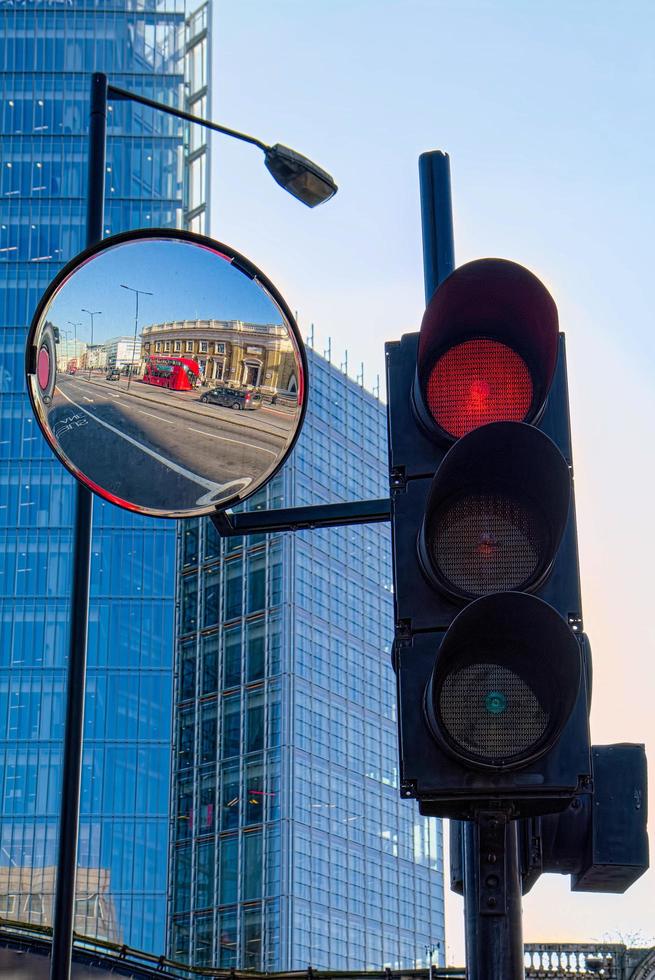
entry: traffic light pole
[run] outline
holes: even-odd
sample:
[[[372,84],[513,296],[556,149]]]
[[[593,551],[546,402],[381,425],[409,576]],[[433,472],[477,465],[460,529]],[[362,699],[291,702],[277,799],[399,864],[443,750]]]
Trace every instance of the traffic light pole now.
[[[521,903],[521,885],[518,856],[517,821],[509,819],[507,811],[477,811],[474,819],[461,822],[467,980],[524,980]],[[425,294],[428,304],[439,284],[455,269],[453,224],[449,156],[441,151],[433,151],[420,155],[419,167]]]

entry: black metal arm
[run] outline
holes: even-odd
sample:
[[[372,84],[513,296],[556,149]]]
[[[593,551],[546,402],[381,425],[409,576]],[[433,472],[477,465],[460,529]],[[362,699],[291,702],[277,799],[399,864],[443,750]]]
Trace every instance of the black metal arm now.
[[[365,501],[343,502],[332,504],[290,508],[280,508],[236,514],[232,510],[219,511],[209,516],[220,535],[226,537],[283,531],[294,531],[337,526],[390,521],[390,499],[383,498]]]

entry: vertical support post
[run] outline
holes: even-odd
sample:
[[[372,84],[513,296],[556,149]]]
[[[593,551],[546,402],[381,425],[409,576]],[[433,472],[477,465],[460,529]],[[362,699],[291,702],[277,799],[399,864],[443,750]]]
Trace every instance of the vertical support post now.
[[[76,489],[70,636],[60,812],[58,857],[53,920],[53,933],[50,976],[51,980],[69,980],[71,971],[72,945],[75,907],[75,890],[79,817],[88,621],[92,521],[92,493],[78,481]],[[91,79],[86,245],[90,246],[101,240],[103,226],[107,107],[107,76],[96,72]]]
[[[516,821],[506,822],[503,816],[504,900],[501,911],[492,913],[489,906],[481,917],[480,894],[481,882],[491,875],[481,863],[493,852],[480,846],[480,820],[460,822],[463,868],[467,974],[468,980],[524,980],[521,908],[521,883],[518,868],[518,847]],[[429,151],[419,157],[419,172],[425,295],[427,305],[438,285],[455,269],[454,240],[449,156],[441,151]]]
[[[518,864],[517,820],[510,820],[507,814],[495,811],[478,813],[475,821],[466,821],[463,825],[463,850],[467,980],[524,980],[524,956],[522,932],[521,882]]]
[[[420,197],[422,227],[424,278],[426,306],[439,284],[455,269],[453,224],[449,156],[441,151],[431,151],[420,155],[419,163]]]

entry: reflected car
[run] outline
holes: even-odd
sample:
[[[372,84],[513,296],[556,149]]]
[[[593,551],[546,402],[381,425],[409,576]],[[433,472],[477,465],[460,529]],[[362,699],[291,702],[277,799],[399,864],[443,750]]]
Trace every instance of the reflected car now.
[[[118,369],[114,368],[114,369],[109,370],[106,376],[106,380],[110,381],[119,380],[121,376]]]
[[[260,408],[262,404],[262,395],[257,389],[235,388],[227,386],[218,386],[202,394],[200,402],[216,404],[236,410],[252,410]]]

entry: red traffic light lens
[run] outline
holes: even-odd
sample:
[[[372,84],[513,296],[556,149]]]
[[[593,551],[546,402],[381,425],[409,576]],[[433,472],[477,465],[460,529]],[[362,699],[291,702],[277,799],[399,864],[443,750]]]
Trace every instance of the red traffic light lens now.
[[[533,384],[530,372],[524,360],[516,351],[504,344],[489,338],[473,338],[451,348],[437,360],[428,377],[426,391],[428,408],[433,419],[450,436],[457,438],[487,423],[498,421],[522,421],[528,416],[533,400]]]
[[[521,590],[527,587],[543,569],[548,545],[544,519],[529,502],[511,498],[501,493],[474,493],[456,499],[448,505],[433,523],[426,544],[430,552],[433,566],[451,589],[458,594],[477,597],[500,591]]]

